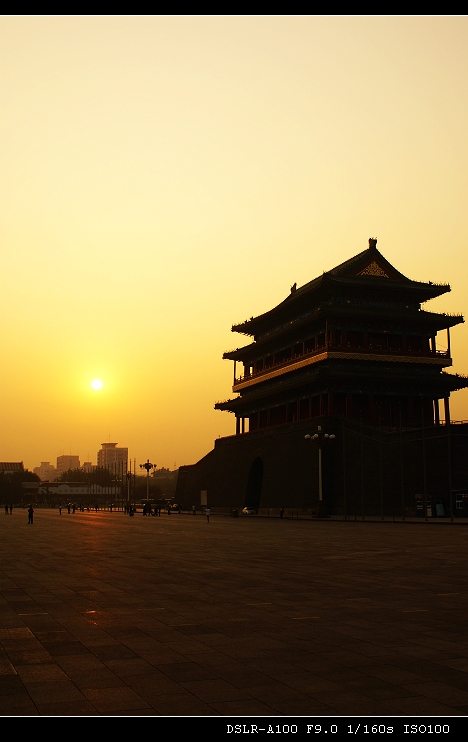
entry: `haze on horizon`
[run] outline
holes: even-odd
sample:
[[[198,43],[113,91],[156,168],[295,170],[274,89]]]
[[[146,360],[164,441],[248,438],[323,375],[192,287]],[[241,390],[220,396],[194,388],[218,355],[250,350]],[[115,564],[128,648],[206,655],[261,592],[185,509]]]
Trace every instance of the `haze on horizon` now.
[[[66,452],[94,460],[103,440],[118,441],[139,464],[149,458],[161,467],[193,463],[212,448],[214,438],[235,433],[233,416],[212,409],[215,401],[231,397],[232,363],[222,360],[223,351],[245,344],[249,339],[229,332],[232,325],[270,309],[288,296],[291,284],[301,285],[366,248],[369,236],[378,237],[378,248],[397,269],[414,280],[451,283],[452,292],[429,303],[428,310],[468,313],[467,221],[468,151],[468,17],[30,17],[2,17],[0,29],[3,171],[1,186],[3,361],[0,370],[3,393],[0,460],[22,460],[29,469]],[[465,324],[452,330],[453,372],[468,373],[468,338]],[[452,395],[452,418],[468,420],[468,390]],[[92,389],[92,380],[102,380],[102,389]]]

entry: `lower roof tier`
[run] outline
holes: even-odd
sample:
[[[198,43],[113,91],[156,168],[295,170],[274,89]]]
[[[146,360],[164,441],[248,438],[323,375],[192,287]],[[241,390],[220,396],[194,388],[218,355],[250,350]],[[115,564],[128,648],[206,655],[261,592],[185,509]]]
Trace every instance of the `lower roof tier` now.
[[[320,307],[297,319],[260,340],[224,353],[222,358],[226,359],[247,362],[292,344],[305,340],[309,337],[325,331],[326,326],[330,330],[377,333],[418,335],[429,337],[436,335],[438,331],[450,328],[464,322],[463,316],[428,312],[423,310],[400,312],[385,312],[370,308],[354,307],[337,308],[332,306]]]
[[[394,365],[327,362],[309,369],[298,377],[291,375],[273,383],[262,385],[236,398],[216,403],[214,408],[246,415],[266,407],[295,401],[316,395],[331,392],[353,394],[424,396],[435,398],[443,398],[449,396],[451,392],[468,387],[468,378],[439,371],[432,368],[415,366],[411,367]]]

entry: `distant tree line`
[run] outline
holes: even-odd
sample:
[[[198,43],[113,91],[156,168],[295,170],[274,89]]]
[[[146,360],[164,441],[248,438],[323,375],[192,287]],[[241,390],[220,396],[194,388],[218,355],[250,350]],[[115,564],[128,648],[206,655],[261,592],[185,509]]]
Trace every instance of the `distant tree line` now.
[[[22,482],[39,482],[40,480],[38,476],[28,470],[18,471],[10,473],[0,472],[0,499],[4,502],[13,502],[22,497]]]
[[[97,467],[90,471],[84,471],[81,469],[69,469],[61,474],[56,481],[63,482],[83,483],[91,485],[94,484],[102,486],[111,486],[117,482],[121,483],[121,478],[111,473],[107,468],[101,467]]]

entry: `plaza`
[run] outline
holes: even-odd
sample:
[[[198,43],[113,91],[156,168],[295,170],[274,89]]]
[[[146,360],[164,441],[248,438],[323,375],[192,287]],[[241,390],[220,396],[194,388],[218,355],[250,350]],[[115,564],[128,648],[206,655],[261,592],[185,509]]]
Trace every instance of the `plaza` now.
[[[467,524],[443,522],[316,521],[260,517],[194,516],[162,513],[161,517],[129,517],[120,512],[68,512],[36,507],[33,525],[27,525],[27,509],[0,516],[0,713],[4,715],[208,715],[468,715]]]

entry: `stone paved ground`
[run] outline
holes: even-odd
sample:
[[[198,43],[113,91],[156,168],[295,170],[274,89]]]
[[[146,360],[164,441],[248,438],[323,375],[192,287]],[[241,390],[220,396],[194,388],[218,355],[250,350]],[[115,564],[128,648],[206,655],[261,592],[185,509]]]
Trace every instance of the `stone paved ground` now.
[[[0,715],[208,715],[267,714],[468,715],[468,527],[458,525],[318,522],[255,518],[233,518],[179,515],[129,518],[121,513],[62,513],[37,509],[34,525],[27,525],[27,511],[18,510],[0,517]]]

